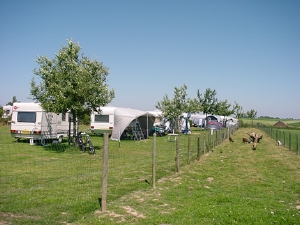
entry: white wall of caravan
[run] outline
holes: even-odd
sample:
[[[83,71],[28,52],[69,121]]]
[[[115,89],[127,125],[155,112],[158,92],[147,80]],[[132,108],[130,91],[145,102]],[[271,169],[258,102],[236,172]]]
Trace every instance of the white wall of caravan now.
[[[101,134],[105,132],[110,132],[113,130],[115,121],[114,122],[115,107],[107,106],[103,107],[100,107],[101,113],[100,113],[93,111],[91,114],[91,120],[90,127],[91,131],[97,133]]]
[[[11,122],[11,135],[17,139],[24,138],[37,140],[52,139],[57,139],[61,140],[62,137],[67,137],[69,133],[69,126],[71,126],[71,133],[72,131],[73,124],[68,122],[69,113],[62,113],[58,114],[50,112],[45,112],[42,108],[39,103],[13,103],[13,110]]]

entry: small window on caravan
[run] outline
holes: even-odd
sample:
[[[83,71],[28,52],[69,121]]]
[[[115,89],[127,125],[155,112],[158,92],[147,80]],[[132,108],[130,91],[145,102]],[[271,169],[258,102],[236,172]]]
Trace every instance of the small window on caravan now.
[[[95,122],[109,123],[109,115],[95,115]]]
[[[36,112],[18,112],[17,119],[18,122],[22,122],[35,123],[36,121]]]
[[[66,121],[66,113],[62,113],[62,121]]]

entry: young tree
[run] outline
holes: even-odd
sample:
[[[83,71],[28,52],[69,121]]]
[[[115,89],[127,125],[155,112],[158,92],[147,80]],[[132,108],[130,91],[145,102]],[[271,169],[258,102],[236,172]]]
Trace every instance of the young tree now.
[[[233,109],[234,113],[232,114],[234,114],[236,118],[240,118],[244,117],[243,107],[241,106],[236,102],[234,102]]]
[[[164,96],[162,101],[158,102],[157,101],[156,108],[162,111],[163,115],[163,117],[170,121],[175,122],[176,129],[180,128],[179,127],[179,120],[182,113],[187,112],[191,109],[190,104],[191,100],[187,98],[187,87],[185,84],[181,87],[175,87],[174,90],[174,97],[175,98],[171,99],[166,95]]]
[[[203,112],[207,117],[207,114],[212,114],[216,112],[217,102],[216,93],[217,95],[216,90],[213,90],[209,88],[207,88],[203,96],[199,93],[199,91],[198,89],[197,95],[198,99],[201,104],[201,107]]]
[[[257,117],[257,111],[256,111],[253,109],[249,110],[251,111],[247,111],[247,113],[246,113],[248,117],[249,118],[253,119]]]
[[[7,105],[11,105],[12,107],[13,103],[17,102],[17,100],[16,96],[13,96],[12,101],[13,102],[8,102]]]
[[[68,40],[68,45],[59,50],[59,53],[55,55],[54,59],[50,59],[46,56],[38,56],[36,61],[39,65],[39,68],[34,69],[34,74],[40,78],[39,83],[38,84],[33,77],[31,81],[31,90],[30,92],[33,97],[33,99],[41,103],[41,105],[46,111],[51,112],[60,113],[70,111],[73,116],[73,135],[76,135],[76,119],[86,112],[87,109],[97,111],[97,107],[104,106],[108,104],[114,97],[114,90],[109,90],[107,82],[108,70],[103,64],[84,56],[83,54],[79,55],[81,48],[78,43],[73,43],[72,40]]]
[[[257,111],[256,111],[253,109],[249,110],[251,111],[247,111],[247,113],[246,113],[249,119],[250,117],[252,120],[252,126],[253,124],[253,119],[257,117]]]
[[[217,110],[216,114],[219,115],[224,116],[223,126],[225,126],[226,122],[227,122],[227,118],[225,117],[229,117],[228,116],[233,114],[235,110],[231,109],[230,110],[231,104],[226,100],[223,101],[219,101],[216,105],[217,105]]]

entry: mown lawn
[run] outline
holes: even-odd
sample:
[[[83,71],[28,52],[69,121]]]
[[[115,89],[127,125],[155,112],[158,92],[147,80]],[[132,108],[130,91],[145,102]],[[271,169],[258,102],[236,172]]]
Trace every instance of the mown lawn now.
[[[97,198],[101,197],[102,137],[91,137],[96,147],[96,156],[81,152],[75,148],[67,147],[67,142],[60,146],[32,146],[27,143],[16,143],[8,134],[10,129],[6,127],[0,127],[0,179],[1,183],[0,192],[0,224],[175,224],[299,224],[300,216],[300,157],[282,146],[276,146],[275,140],[270,139],[266,134],[259,144],[257,150],[252,150],[251,144],[245,144],[241,142],[242,137],[247,137],[246,131],[262,132],[260,130],[249,128],[240,129],[232,135],[234,142],[226,141],[209,152],[201,155],[200,161],[195,160],[197,144],[192,140],[192,161],[190,165],[186,163],[188,136],[180,136],[180,152],[181,165],[179,173],[174,172],[174,150],[175,142],[169,141],[164,137],[157,137],[157,178],[156,189],[152,189],[151,182],[151,162],[152,140],[138,141],[109,142],[110,159],[109,163],[108,182],[107,211],[102,213]],[[207,134],[202,131],[198,131],[199,135]]]

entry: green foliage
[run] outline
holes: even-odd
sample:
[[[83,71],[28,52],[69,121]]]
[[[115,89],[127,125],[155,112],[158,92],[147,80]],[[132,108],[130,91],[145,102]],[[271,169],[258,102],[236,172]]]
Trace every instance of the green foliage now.
[[[12,107],[13,103],[17,102],[17,100],[16,96],[13,96],[12,101],[7,103],[6,105],[11,105]]]
[[[216,111],[216,107],[217,101],[216,94],[217,94],[216,90],[213,90],[209,88],[208,87],[203,95],[203,98],[198,89],[197,95],[198,99],[198,100],[201,105],[201,108],[204,114],[214,114]]]
[[[97,110],[97,107],[107,105],[114,97],[114,90],[109,90],[107,84],[108,68],[98,61],[87,58],[82,54],[80,58],[81,47],[70,40],[68,42],[68,46],[63,46],[56,55],[54,59],[50,59],[46,56],[38,56],[36,61],[40,67],[34,70],[34,74],[40,78],[40,82],[38,84],[34,78],[32,78],[30,92],[34,100],[40,102],[43,108],[48,111],[59,113],[69,111],[75,116],[80,116],[86,112],[86,109],[91,110]]]
[[[216,106],[216,113],[217,115],[228,116],[233,114],[234,113],[234,109],[230,109],[231,105],[232,104],[229,104],[227,100],[223,100],[225,101],[219,101]]]
[[[250,109],[252,110],[246,112],[247,117],[253,119],[257,117],[257,111],[254,110],[254,109]]]
[[[164,118],[170,121],[176,122],[177,127],[178,129],[178,125],[179,117],[185,112],[189,112],[190,106],[190,99],[187,98],[187,87],[188,86],[184,85],[181,87],[175,87],[174,90],[174,97],[175,98],[171,99],[166,95],[164,96],[162,101],[158,102],[157,101],[156,108],[162,111],[163,115]]]

